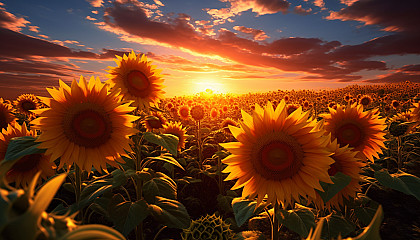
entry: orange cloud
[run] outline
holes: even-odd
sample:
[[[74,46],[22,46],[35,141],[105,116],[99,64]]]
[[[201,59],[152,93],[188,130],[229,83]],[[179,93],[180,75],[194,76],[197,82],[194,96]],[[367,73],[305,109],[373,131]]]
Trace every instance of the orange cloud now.
[[[256,29],[244,27],[245,26],[234,26],[233,29],[252,36],[254,40],[264,40],[268,38],[269,38],[263,30]]]
[[[251,9],[251,11],[256,13],[259,15],[271,14],[279,12],[287,13],[290,3],[285,0],[220,0],[223,2],[228,2],[231,6],[227,8],[215,9],[205,9],[207,13],[211,15],[212,17],[217,18],[226,19],[237,15],[243,12]]]
[[[1,7],[0,8],[0,27],[8,29],[15,31],[20,31],[22,28],[28,26],[26,25],[31,23],[25,19],[21,17],[17,17],[13,14],[9,12],[7,12],[5,8]]]

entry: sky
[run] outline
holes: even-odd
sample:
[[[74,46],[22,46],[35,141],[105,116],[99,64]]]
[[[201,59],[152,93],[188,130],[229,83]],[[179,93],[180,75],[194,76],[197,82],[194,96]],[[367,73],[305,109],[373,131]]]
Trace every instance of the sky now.
[[[92,0],[0,0],[0,98],[13,99],[25,92],[48,97],[46,87],[57,87],[59,79],[69,83],[82,75],[88,78],[95,76],[106,82],[108,66],[115,67],[115,56],[133,51],[137,54],[144,53],[163,73],[166,97],[194,94],[209,89],[217,93],[233,93],[264,92],[282,89],[332,89],[354,84],[370,84],[406,81],[420,82],[420,27],[419,0],[205,0],[118,0],[114,1]]]

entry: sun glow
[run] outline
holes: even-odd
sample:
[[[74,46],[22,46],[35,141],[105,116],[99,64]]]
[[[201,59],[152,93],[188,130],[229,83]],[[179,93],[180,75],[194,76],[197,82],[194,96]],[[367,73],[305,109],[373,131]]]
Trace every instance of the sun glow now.
[[[225,84],[222,83],[216,80],[208,79],[202,79],[204,80],[200,80],[194,83],[193,90],[196,93],[202,92],[209,93],[216,93],[214,94],[221,93],[225,93],[227,92]]]

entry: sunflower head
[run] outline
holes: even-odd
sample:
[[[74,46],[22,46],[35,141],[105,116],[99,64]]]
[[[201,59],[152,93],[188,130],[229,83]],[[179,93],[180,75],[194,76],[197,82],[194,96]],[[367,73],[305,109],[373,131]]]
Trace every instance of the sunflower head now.
[[[235,126],[235,128],[238,124],[237,122],[230,118],[227,118],[223,120],[220,126],[223,131],[228,134],[231,134],[231,132],[229,128],[229,126]]]
[[[232,189],[244,187],[242,196],[253,198],[258,196],[257,201],[259,204],[267,194],[269,203],[281,203],[287,205],[304,198],[315,197],[315,189],[322,190],[319,181],[332,183],[328,173],[329,166],[335,161],[329,157],[331,153],[326,149],[329,139],[318,123],[309,120],[309,112],[303,112],[301,107],[288,116],[286,109],[286,104],[283,99],[275,110],[270,102],[264,109],[256,105],[252,116],[242,110],[243,119],[239,127],[229,126],[233,136],[239,141],[219,144],[232,153],[222,161],[228,165],[223,171],[230,174],[225,180],[238,179]]]
[[[133,100],[136,107],[147,109],[150,105],[152,103],[158,102],[163,96],[165,92],[161,89],[165,86],[162,86],[163,80],[159,70],[147,59],[146,55],[142,54],[136,55],[133,50],[129,55],[124,54],[122,57],[116,56],[115,62],[117,63],[117,67],[109,67],[108,74],[109,81],[107,81],[111,86],[111,92],[121,92],[124,100]]]
[[[188,106],[186,105],[184,105],[179,108],[178,113],[181,119],[186,120],[188,120],[190,116],[190,110]]]
[[[359,101],[359,105],[360,104],[366,107],[367,106],[371,103],[372,103],[372,99],[369,95],[365,95],[361,97]]]
[[[398,109],[396,108],[400,107],[400,105],[399,101],[395,100],[394,99],[391,103],[391,105],[394,109]]]
[[[52,98],[45,98],[44,102],[50,107],[33,111],[40,116],[31,122],[35,128],[41,130],[42,133],[37,141],[41,142],[40,147],[47,149],[46,154],[50,156],[52,160],[60,159],[60,168],[65,164],[69,165],[76,164],[82,169],[90,172],[92,167],[99,171],[106,170],[106,164],[117,166],[116,161],[121,161],[120,155],[125,155],[125,149],[130,149],[129,142],[129,136],[136,132],[131,123],[140,117],[127,114],[135,109],[135,107],[129,107],[131,102],[122,105],[121,98],[114,93],[109,93],[107,85],[102,83],[99,79],[92,77],[88,82],[81,76],[79,82],[73,81],[70,87],[60,80],[58,89],[52,88],[46,90],[51,94]]]
[[[15,105],[18,112],[25,115],[29,116],[33,116],[35,114],[30,110],[35,110],[39,108],[40,106],[39,102],[37,98],[34,94],[22,94],[14,101],[14,105]]]
[[[15,182],[16,186],[25,187],[30,183],[37,172],[41,171],[41,178],[46,179],[51,176],[55,175],[55,164],[50,162],[50,158],[44,154],[40,153],[41,154],[34,154],[26,155],[17,161],[6,174],[6,180],[9,182]],[[22,126],[15,122],[13,124],[9,124],[7,128],[2,130],[0,134],[0,161],[4,159],[8,147],[11,139],[15,137],[19,137],[30,136],[36,137],[36,133],[34,130],[28,131],[25,121]]]
[[[179,122],[171,122],[171,121],[163,125],[163,133],[166,134],[171,134],[177,136],[179,141],[178,142],[178,149],[179,151],[183,148],[185,147],[186,139],[186,129],[182,127],[181,123]]]
[[[386,129],[385,119],[379,117],[379,111],[375,109],[368,111],[363,111],[363,106],[356,103],[345,106],[338,105],[336,109],[329,108],[329,114],[323,114],[325,121],[325,129],[331,134],[333,139],[337,139],[337,141],[340,146],[344,146],[348,145],[354,149],[354,150],[359,152],[359,158],[368,159],[373,162],[374,157],[379,158],[378,153],[382,153],[381,147],[384,148],[385,134],[384,130]]]
[[[218,110],[216,108],[212,108],[210,112],[210,117],[213,119],[217,118],[219,114],[218,115]]]
[[[152,112],[152,115],[146,117],[146,118],[144,121],[147,131],[151,131],[154,129],[158,129],[163,128],[163,125],[166,124],[167,121],[165,117],[159,112]]]
[[[288,115],[292,114],[293,112],[299,108],[299,106],[294,104],[287,104],[286,110]]]
[[[357,153],[347,146],[342,147],[338,144],[336,139],[327,145],[329,151],[333,153],[331,157],[334,161],[334,163],[330,165],[330,169],[328,171],[329,176],[334,176],[339,172],[351,177],[350,183],[327,202],[325,203],[317,192],[316,199],[312,199],[317,206],[322,210],[325,206],[329,209],[334,208],[339,210],[339,207],[344,205],[344,199],[352,199],[356,197],[357,192],[361,190],[361,187],[359,183],[361,180],[361,174],[362,169],[365,165],[360,159],[356,157]]]
[[[3,98],[0,98],[0,131],[7,128],[9,124],[13,124],[16,120],[15,116],[16,115],[12,114],[13,108],[13,106],[4,101]]]
[[[201,105],[197,105],[193,106],[190,110],[190,114],[191,116],[194,120],[199,121],[203,119],[205,114],[205,111],[203,106]]]

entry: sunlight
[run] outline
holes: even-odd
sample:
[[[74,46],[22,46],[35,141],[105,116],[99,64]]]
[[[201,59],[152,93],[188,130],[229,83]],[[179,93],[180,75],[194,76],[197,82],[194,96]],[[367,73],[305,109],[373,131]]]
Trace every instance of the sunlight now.
[[[225,84],[224,84],[213,79],[203,79],[194,83],[195,85],[194,87],[193,85],[194,91],[195,93],[204,92],[210,94],[215,93],[213,94],[221,93],[225,93],[227,92]]]

